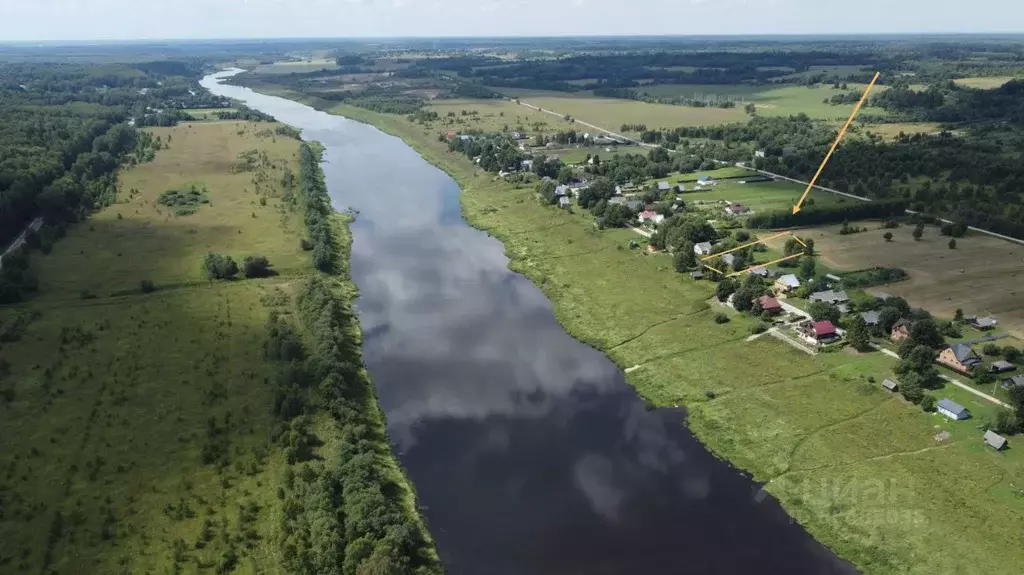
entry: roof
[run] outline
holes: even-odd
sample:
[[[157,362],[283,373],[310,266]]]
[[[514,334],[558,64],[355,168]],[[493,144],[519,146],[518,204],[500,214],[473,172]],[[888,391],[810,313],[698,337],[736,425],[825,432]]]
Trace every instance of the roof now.
[[[836,333],[835,328],[831,321],[827,321],[813,322],[813,329],[814,333],[818,336],[833,335]]]
[[[826,274],[824,277],[827,279],[834,281],[841,281],[843,280],[839,277],[833,274]]]
[[[648,210],[645,210],[638,215],[641,220],[646,219],[653,219],[657,214],[656,212]]]
[[[659,190],[667,190],[671,189],[670,183],[666,182],[658,182],[657,186]]]
[[[999,360],[992,363],[990,367],[994,370],[1003,371],[1009,371],[1015,368],[1014,364],[1010,362],[1002,360]]]
[[[880,320],[880,312],[876,311],[868,311],[860,314],[862,318],[867,325],[877,325]]]
[[[643,202],[639,200],[629,200],[625,203],[629,209],[634,210],[638,209],[643,206]]]
[[[700,242],[696,244],[695,245],[695,250],[698,249],[702,251],[706,251],[710,252],[712,246],[710,242]]]
[[[568,192],[568,187],[564,185],[560,185],[556,187],[555,191],[555,195],[560,197],[566,195]]]
[[[899,318],[894,324],[892,329],[895,330],[901,327],[905,327],[909,330],[913,322],[905,318]]]
[[[685,185],[683,184],[679,184],[677,187],[679,191],[683,192],[686,191]]]
[[[988,430],[983,434],[984,442],[989,445],[998,450],[1004,448],[1007,442],[1007,439],[990,430]]]
[[[942,398],[937,403],[937,407],[955,415],[959,415],[968,412],[967,408],[960,405],[947,398]]]
[[[559,198],[559,206],[570,206],[570,199],[567,197],[565,197],[564,196]]]
[[[698,178],[698,179],[699,182],[703,182],[710,181],[711,178],[706,175],[703,175]]]
[[[786,274],[778,279],[777,281],[780,282],[789,287],[799,287],[800,283],[799,279],[793,274]]]
[[[818,292],[811,294],[812,295],[808,298],[813,301],[820,301],[832,303],[839,303],[849,301],[849,298],[843,290],[836,291],[830,290]]]
[[[732,213],[743,213],[747,211],[747,208],[741,204],[737,203],[733,203],[728,206],[726,210]]]
[[[611,198],[607,200],[608,204],[618,204],[625,205],[628,203],[627,202],[626,198],[620,196],[616,196]]]
[[[971,321],[972,325],[979,327],[994,327],[998,322],[994,318],[988,317],[982,318],[977,318]]]
[[[974,351],[970,345],[965,343],[959,343],[949,346],[958,362],[965,364],[972,363],[977,363],[981,361],[979,356]]]
[[[763,266],[756,266],[751,269],[751,274],[763,277],[771,276],[769,270]]]
[[[769,296],[761,296],[758,298],[758,302],[762,309],[770,309],[781,308],[781,305],[777,299]]]
[[[702,272],[698,271],[694,272],[690,274],[692,278],[697,279],[701,279],[705,276]]]
[[[1024,375],[1018,375],[1004,379],[1004,384],[1008,384],[1010,386],[1019,386],[1024,387]]]
[[[735,256],[732,254],[726,254],[722,256],[722,261],[728,265],[733,265],[735,261]]]
[[[898,389],[898,384],[890,379],[885,379],[882,383],[882,387],[889,390],[894,390]]]

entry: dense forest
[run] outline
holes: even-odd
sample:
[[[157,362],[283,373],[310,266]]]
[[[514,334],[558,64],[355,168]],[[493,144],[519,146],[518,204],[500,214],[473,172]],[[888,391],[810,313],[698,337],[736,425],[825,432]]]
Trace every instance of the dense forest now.
[[[88,215],[92,211],[116,201],[116,171],[121,164],[134,164],[151,159],[160,142],[136,128],[149,125],[171,125],[190,118],[184,108],[225,107],[229,103],[208,93],[196,84],[197,63],[163,61],[133,64],[0,64],[0,248],[5,249],[37,217],[43,218],[45,226],[27,237],[27,249],[46,245],[48,240],[63,233],[63,227]],[[0,271],[0,302],[17,301],[36,288],[24,254],[8,254]]]

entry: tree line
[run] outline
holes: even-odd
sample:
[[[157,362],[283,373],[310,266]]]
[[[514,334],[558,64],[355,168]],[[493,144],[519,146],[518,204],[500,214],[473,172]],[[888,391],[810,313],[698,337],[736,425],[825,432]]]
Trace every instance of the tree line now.
[[[871,219],[886,219],[902,216],[909,205],[906,200],[887,200],[889,201],[859,202],[838,206],[817,206],[805,207],[795,214],[790,210],[786,210],[753,214],[747,220],[747,226],[751,228],[784,228],[800,226],[813,226],[845,222],[852,220]]]
[[[322,170],[320,166],[321,154],[319,150],[315,151],[309,144],[304,142],[300,144],[299,159],[299,185],[300,199],[304,212],[304,217],[308,238],[302,241],[303,250],[312,251],[312,261],[315,268],[329,274],[335,269],[338,255],[331,219],[333,213]]]

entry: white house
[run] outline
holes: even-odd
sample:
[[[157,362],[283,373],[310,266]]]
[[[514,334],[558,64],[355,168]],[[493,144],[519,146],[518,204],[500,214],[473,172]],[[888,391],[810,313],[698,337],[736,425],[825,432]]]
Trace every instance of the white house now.
[[[711,254],[712,250],[712,246],[710,242],[701,242],[694,245],[694,251],[696,255],[702,256],[706,256]]]
[[[963,420],[970,417],[969,411],[964,407],[948,399],[944,398],[938,401],[936,406],[939,413],[953,420]]]

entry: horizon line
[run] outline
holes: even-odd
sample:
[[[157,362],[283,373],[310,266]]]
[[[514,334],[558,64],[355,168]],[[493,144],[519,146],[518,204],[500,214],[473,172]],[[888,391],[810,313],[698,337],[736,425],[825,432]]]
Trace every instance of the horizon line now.
[[[0,39],[0,46],[67,45],[132,44],[160,43],[271,41],[349,41],[356,42],[375,41],[422,40],[428,41],[449,40],[519,40],[542,39],[672,39],[805,38],[832,38],[911,37],[1024,37],[1024,30],[1011,32],[1002,31],[967,32],[947,31],[883,32],[789,33],[683,34],[666,34],[634,33],[534,35],[502,35],[376,36],[270,36],[206,37],[117,38],[14,40]]]

